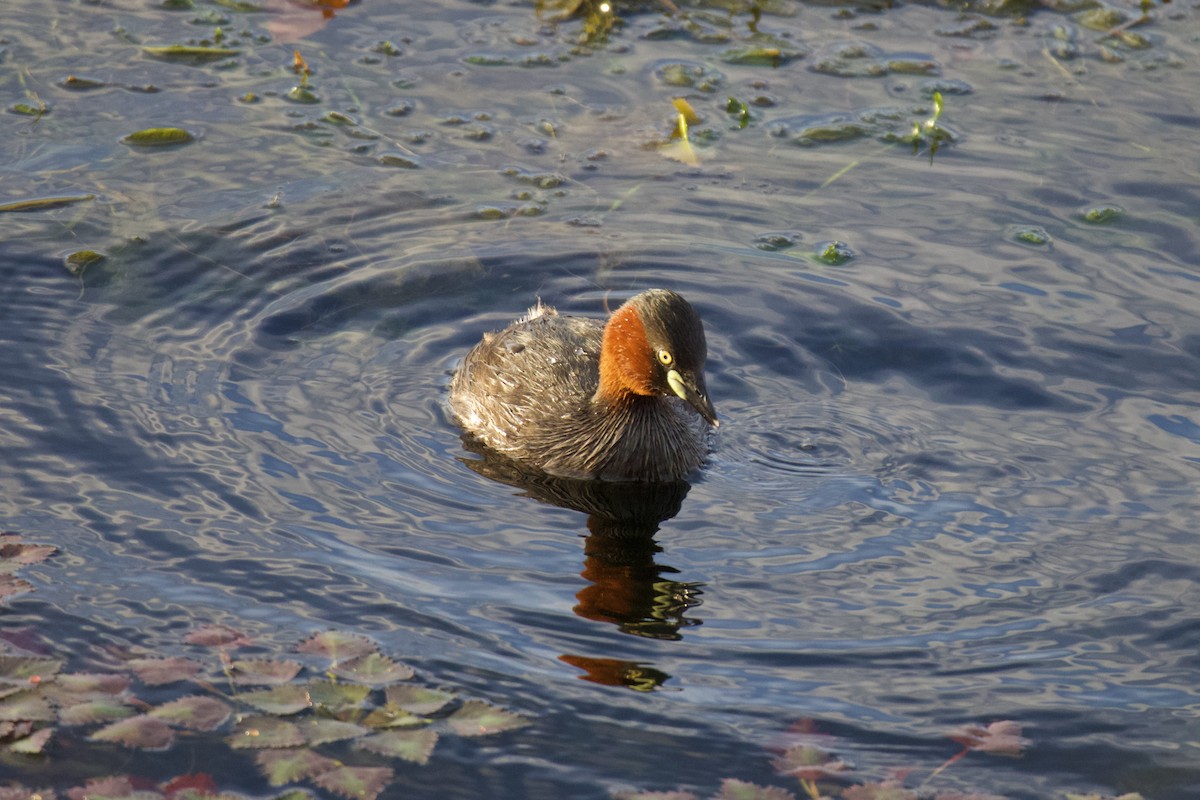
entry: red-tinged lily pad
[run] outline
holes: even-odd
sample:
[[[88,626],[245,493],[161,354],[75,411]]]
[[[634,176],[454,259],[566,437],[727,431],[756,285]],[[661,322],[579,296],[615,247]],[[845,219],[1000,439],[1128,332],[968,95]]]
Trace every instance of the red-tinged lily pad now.
[[[198,773],[177,776],[161,786],[162,794],[169,799],[178,796],[194,798],[218,797],[219,789],[211,775],[204,773]]]
[[[421,765],[427,764],[440,735],[429,729],[420,730],[390,730],[370,736],[356,743],[357,747],[370,752],[385,756],[400,758]]]
[[[22,566],[26,566],[42,562],[57,552],[57,548],[49,545],[39,545],[22,543],[18,534],[0,534],[0,572],[9,573]]]
[[[29,692],[12,695],[0,702],[0,720],[9,721],[53,721],[56,717],[55,711],[47,700],[42,695]]]
[[[53,732],[53,728],[43,728],[24,738],[14,742],[8,745],[8,749],[13,752],[28,755],[37,755],[43,753],[46,746]]]
[[[131,660],[129,666],[143,683],[149,686],[163,685],[190,679],[196,675],[202,668],[201,664],[190,659],[179,657],[169,658],[143,658]]]
[[[422,715],[436,713],[454,699],[454,695],[448,692],[409,685],[396,685],[386,688],[386,694],[387,702],[413,714]]]
[[[296,725],[290,722],[268,717],[255,717],[241,720],[227,740],[234,749],[256,749],[296,747],[306,744],[306,740]]]
[[[151,710],[148,714],[173,726],[200,731],[212,731],[224,724],[232,714],[231,706],[215,698],[199,695],[192,695],[166,703]]]
[[[341,766],[314,776],[311,780],[320,787],[352,800],[374,800],[393,778],[394,772],[391,768],[381,767],[365,767]]]
[[[821,748],[807,745],[798,745],[788,749],[773,762],[777,772],[793,776],[799,779],[813,781],[830,779],[849,769],[848,765]]]
[[[130,677],[119,673],[100,674],[84,673],[67,673],[56,676],[54,685],[57,689],[73,694],[97,694],[116,695],[126,690],[131,682]]]
[[[724,779],[720,791],[712,800],[795,800],[794,794],[780,787],[766,787],[735,779]]]
[[[333,674],[348,680],[373,686],[384,686],[412,678],[416,674],[411,668],[379,653],[370,653],[345,662],[331,668]]]
[[[317,681],[309,684],[308,689],[312,704],[320,707],[327,712],[335,712],[360,707],[372,690],[369,686],[358,684],[342,684],[325,681]]]
[[[184,641],[189,644],[210,647],[227,647],[236,648],[250,643],[250,639],[242,632],[226,625],[214,624],[199,627],[186,635]]]
[[[454,733],[464,736],[483,736],[516,729],[530,725],[529,720],[517,714],[503,710],[481,701],[471,700],[464,703],[444,721]]]
[[[267,749],[256,753],[256,762],[271,786],[279,786],[299,781],[330,770],[338,766],[339,762],[321,755],[307,748],[294,748],[290,749]]]
[[[886,780],[881,782],[874,782],[852,786],[846,789],[842,796],[846,800],[918,800],[918,794],[914,791],[905,788],[893,780]]]
[[[0,574],[0,601],[8,597],[33,591],[34,586],[26,580],[8,575]]]
[[[944,791],[936,793],[931,800],[1007,800],[1000,795],[971,792]],[[1066,800],[1104,800],[1099,795],[1092,795],[1087,797],[1066,793]],[[1135,793],[1130,795],[1124,795],[1114,800],[1142,800],[1141,796]]]
[[[230,666],[230,673],[235,684],[242,685],[270,685],[285,684],[292,680],[299,672],[302,667],[298,662],[287,660],[263,659],[247,659],[234,661]]]
[[[37,685],[57,674],[62,665],[61,661],[54,659],[31,658],[8,656],[0,656],[0,684],[12,684]]]
[[[114,776],[87,780],[85,787],[78,787],[67,792],[68,797],[72,800],[85,800],[89,798],[126,798],[134,793],[134,788],[129,778],[124,776]]]
[[[97,699],[89,700],[60,708],[58,715],[58,724],[67,726],[86,725],[104,722],[111,722],[127,718],[133,715],[133,709],[108,696]]]
[[[166,750],[172,743],[175,735],[172,730],[164,721],[145,715],[141,715],[113,723],[94,732],[89,738],[94,741],[118,743],[128,747],[150,750]]]
[[[378,645],[370,639],[362,635],[337,631],[333,630],[315,634],[297,646],[297,652],[310,654],[323,655],[334,661],[339,661],[358,657],[377,651]]]
[[[237,695],[239,700],[267,714],[284,716],[297,713],[310,707],[313,703],[307,686],[295,684],[286,684],[268,689],[244,693]]]
[[[391,703],[375,708],[362,720],[363,725],[373,729],[383,729],[401,727],[415,727],[428,724],[431,720],[426,717],[416,715]]]
[[[986,726],[968,725],[951,732],[949,738],[974,751],[1014,756],[1019,755],[1030,745],[1030,741],[1022,736],[1022,726],[1016,721],[1004,720],[992,723]]]
[[[22,738],[29,735],[33,730],[34,723],[30,721],[21,721],[17,722],[9,721],[0,721],[0,740],[12,740]]]
[[[310,746],[316,746],[331,742],[363,737],[371,732],[366,728],[353,723],[326,718],[314,717],[297,722],[297,726]]]

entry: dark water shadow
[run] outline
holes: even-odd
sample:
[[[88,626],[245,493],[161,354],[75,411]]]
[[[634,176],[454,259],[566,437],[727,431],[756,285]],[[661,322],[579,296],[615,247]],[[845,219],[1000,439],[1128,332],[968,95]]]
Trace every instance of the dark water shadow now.
[[[664,641],[681,640],[683,628],[702,624],[686,612],[700,604],[700,585],[674,579],[678,569],[656,561],[656,556],[664,551],[654,538],[662,523],[676,516],[692,486],[685,480],[663,483],[588,481],[550,476],[488,450],[467,434],[463,436],[464,447],[481,458],[459,458],[468,468],[485,477],[521,490],[520,494],[547,504],[578,511],[587,515],[582,576],[588,585],[577,593],[574,613],[584,619],[614,625],[621,633]],[[563,653],[559,659],[585,672],[582,678],[596,683],[648,691],[660,686],[672,676],[644,663],[603,656]]]

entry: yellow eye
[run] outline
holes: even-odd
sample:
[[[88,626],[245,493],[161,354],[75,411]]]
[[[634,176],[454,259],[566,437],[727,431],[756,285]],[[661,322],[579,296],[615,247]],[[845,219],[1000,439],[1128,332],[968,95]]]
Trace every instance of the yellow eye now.
[[[669,351],[664,349],[657,352],[657,357],[660,363],[664,366],[671,366],[674,360],[672,353]]]

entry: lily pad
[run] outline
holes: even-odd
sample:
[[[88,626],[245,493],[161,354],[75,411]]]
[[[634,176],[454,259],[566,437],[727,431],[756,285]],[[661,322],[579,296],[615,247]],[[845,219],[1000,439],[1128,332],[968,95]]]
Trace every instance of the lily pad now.
[[[312,704],[330,712],[335,712],[359,707],[370,693],[372,689],[368,686],[357,684],[343,684],[324,681],[312,682],[308,687],[309,694]]]
[[[780,787],[766,787],[735,779],[724,779],[720,791],[712,800],[795,800],[795,795]],[[901,795],[879,795],[879,800],[903,800]]]
[[[164,721],[171,725],[201,731],[212,731],[224,724],[232,714],[232,708],[222,701],[206,696],[195,695],[177,699],[159,706],[148,712],[150,716]]]
[[[430,721],[428,717],[418,716],[404,709],[390,703],[384,706],[376,707],[361,722],[366,726],[373,729],[382,729],[402,727],[415,727],[428,724]]]
[[[378,651],[378,645],[370,639],[362,635],[332,630],[313,635],[296,647],[297,652],[311,654],[324,655],[335,661],[349,659]]]
[[[359,738],[366,735],[371,731],[360,725],[328,718],[314,717],[302,721],[296,724],[310,746],[316,746],[330,742]]]
[[[56,717],[54,710],[48,701],[42,695],[31,692],[26,692],[11,696],[0,702],[0,720],[11,721],[53,721]]]
[[[287,747],[296,747],[306,743],[306,739],[294,723],[267,717],[254,717],[241,720],[227,740],[231,747],[238,749],[261,749]]]
[[[305,685],[287,684],[269,689],[239,694],[238,699],[267,714],[285,716],[297,713],[314,705],[308,689]]]
[[[235,684],[244,685],[256,685],[267,684],[271,685],[288,683],[298,674],[302,667],[298,662],[287,660],[263,659],[249,659],[234,661],[230,666],[230,673]]]
[[[261,771],[272,786],[280,786],[308,778],[335,768],[339,764],[336,760],[326,757],[306,748],[299,749],[267,749],[256,753],[256,761]]]
[[[414,714],[431,714],[437,712],[454,699],[454,695],[448,692],[409,685],[396,685],[386,688],[386,696],[388,703],[399,707]]]
[[[190,679],[196,675],[202,668],[201,664],[190,659],[179,657],[169,658],[143,658],[131,660],[129,666],[143,683],[149,686],[157,686]]]
[[[394,772],[391,768],[381,767],[364,767],[340,766],[311,778],[313,782],[322,788],[353,800],[374,800],[393,778]]]
[[[146,715],[141,715],[113,723],[93,733],[89,738],[94,741],[118,743],[128,747],[149,750],[166,750],[174,741],[174,732],[164,721]]]
[[[376,734],[357,742],[356,746],[364,750],[381,755],[400,758],[418,764],[423,765],[427,763],[439,737],[437,732],[426,728],[418,730],[391,730]]]
[[[525,727],[530,724],[529,720],[517,714],[500,709],[482,701],[472,700],[466,702],[445,720],[450,729],[456,734],[464,736],[484,736]]]
[[[128,676],[118,673],[107,674],[93,673],[68,673],[58,675],[55,679],[54,686],[61,691],[77,694],[90,693],[96,693],[112,695],[119,694],[127,689],[131,681]]]
[[[62,662],[54,659],[31,658],[8,656],[0,656],[0,684],[22,684],[35,685],[54,676],[62,666]]]
[[[60,708],[57,719],[59,724],[67,726],[97,724],[102,722],[107,723],[128,718],[134,714],[133,710],[116,699],[106,697],[77,703]]]
[[[226,625],[216,624],[202,626],[188,633],[185,637],[184,641],[189,644],[210,647],[239,647],[250,643],[249,637],[241,631]]]
[[[384,686],[411,678],[416,674],[411,668],[379,653],[371,653],[330,668],[333,674],[345,679],[374,686]]]
[[[22,739],[14,742],[8,745],[8,749],[13,752],[28,755],[37,755],[42,753],[53,732],[53,728],[43,728]]]

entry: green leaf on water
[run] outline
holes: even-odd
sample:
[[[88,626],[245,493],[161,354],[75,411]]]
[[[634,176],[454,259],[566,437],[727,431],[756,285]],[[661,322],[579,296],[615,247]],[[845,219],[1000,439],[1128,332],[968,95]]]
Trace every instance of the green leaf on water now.
[[[0,656],[0,684],[36,685],[53,677],[58,672],[62,665],[61,661],[54,659],[32,658],[9,656]]]
[[[311,746],[317,746],[330,742],[359,738],[366,735],[371,731],[360,725],[328,718],[314,717],[297,722],[297,727]]]
[[[42,753],[53,732],[54,728],[43,728],[26,737],[16,741],[8,745],[8,749],[13,752],[25,755],[37,755]]]
[[[396,685],[386,688],[386,694],[387,702],[414,714],[423,715],[437,712],[454,699],[454,695],[449,692],[408,685]]]
[[[237,699],[265,713],[283,716],[295,714],[312,706],[313,702],[310,698],[309,690],[305,685],[288,684],[269,689],[239,694]]]
[[[194,141],[194,135],[182,128],[170,127],[158,127],[145,129],[129,134],[121,140],[125,143],[133,146],[144,147],[158,147],[182,145]]]
[[[731,778],[723,780],[720,792],[714,796],[712,800],[795,800],[794,794],[780,787],[766,787]],[[893,800],[890,796],[881,796],[878,800]],[[894,800],[902,800],[898,795]]]
[[[306,739],[294,723],[269,717],[252,717],[240,721],[226,741],[235,749],[260,749],[288,747],[297,747],[306,743]]]
[[[0,721],[53,721],[56,717],[54,709],[44,697],[33,692],[23,692],[8,697],[0,702]]]
[[[195,695],[177,699],[157,707],[148,712],[149,716],[162,720],[173,726],[186,728],[199,731],[212,731],[224,724],[232,714],[232,707],[221,701],[207,696]]]
[[[39,117],[48,112],[46,106],[37,106],[26,103],[17,103],[8,108],[12,113],[25,116]]]
[[[145,715],[140,715],[113,723],[93,733],[88,739],[95,741],[118,743],[128,747],[149,750],[166,750],[174,741],[174,733],[164,721]]]
[[[87,267],[100,262],[106,259],[104,255],[95,251],[89,250],[79,250],[68,254],[64,259],[64,263],[67,269],[72,275],[79,276],[85,271]]]
[[[296,647],[297,652],[310,654],[323,655],[334,661],[338,661],[352,658],[378,651],[378,645],[370,639],[362,635],[332,630],[313,635]]]
[[[256,761],[262,773],[272,786],[279,786],[308,778],[335,768],[339,763],[333,759],[325,757],[306,748],[294,749],[267,749],[256,753]]]
[[[311,778],[313,782],[322,788],[352,800],[374,800],[392,779],[395,773],[391,768],[381,767],[364,767],[340,766]]]
[[[60,708],[58,715],[58,724],[67,726],[86,725],[104,722],[111,722],[127,718],[133,715],[133,710],[116,699],[106,697],[84,701]]]
[[[530,725],[529,720],[517,714],[500,709],[482,701],[473,700],[465,702],[444,721],[455,734],[466,736],[483,736],[516,729]]]
[[[218,624],[211,624],[201,626],[188,633],[183,640],[189,644],[210,647],[239,647],[250,643],[249,637],[241,631],[226,625]]]
[[[74,196],[60,196],[17,201],[0,204],[0,212],[28,212],[55,209],[78,203],[96,199],[94,194]],[[56,549],[51,547],[52,552]]]
[[[319,707],[328,712],[335,712],[360,707],[372,689],[368,686],[357,684],[345,684],[326,681],[317,681],[309,684],[308,689],[312,704]]]
[[[402,727],[415,727],[427,724],[431,721],[426,717],[416,715],[391,703],[375,708],[362,720],[362,724],[370,728],[379,729]]]
[[[196,675],[202,668],[201,664],[190,659],[179,657],[169,658],[142,658],[131,660],[129,666],[143,683],[149,686],[157,686],[190,679]]]
[[[230,666],[230,673],[234,683],[240,685],[285,684],[292,680],[298,674],[302,667],[298,662],[287,660],[265,659],[247,659],[234,661]]]
[[[151,57],[162,60],[197,64],[215,61],[239,55],[241,51],[237,49],[206,46],[177,45],[167,46],[148,46],[142,47],[142,52]]]
[[[119,694],[127,689],[131,681],[128,676],[118,673],[107,674],[95,673],[67,673],[56,676],[53,686],[58,690],[75,694],[88,693],[98,693],[112,695]]]
[[[416,674],[411,668],[379,653],[368,653],[368,654],[332,667],[331,672],[339,677],[357,682],[374,686],[383,686],[412,678]]]
[[[428,729],[419,730],[390,730],[370,736],[356,743],[359,748],[380,755],[400,758],[418,764],[423,765],[427,763],[439,737],[438,732]]]

